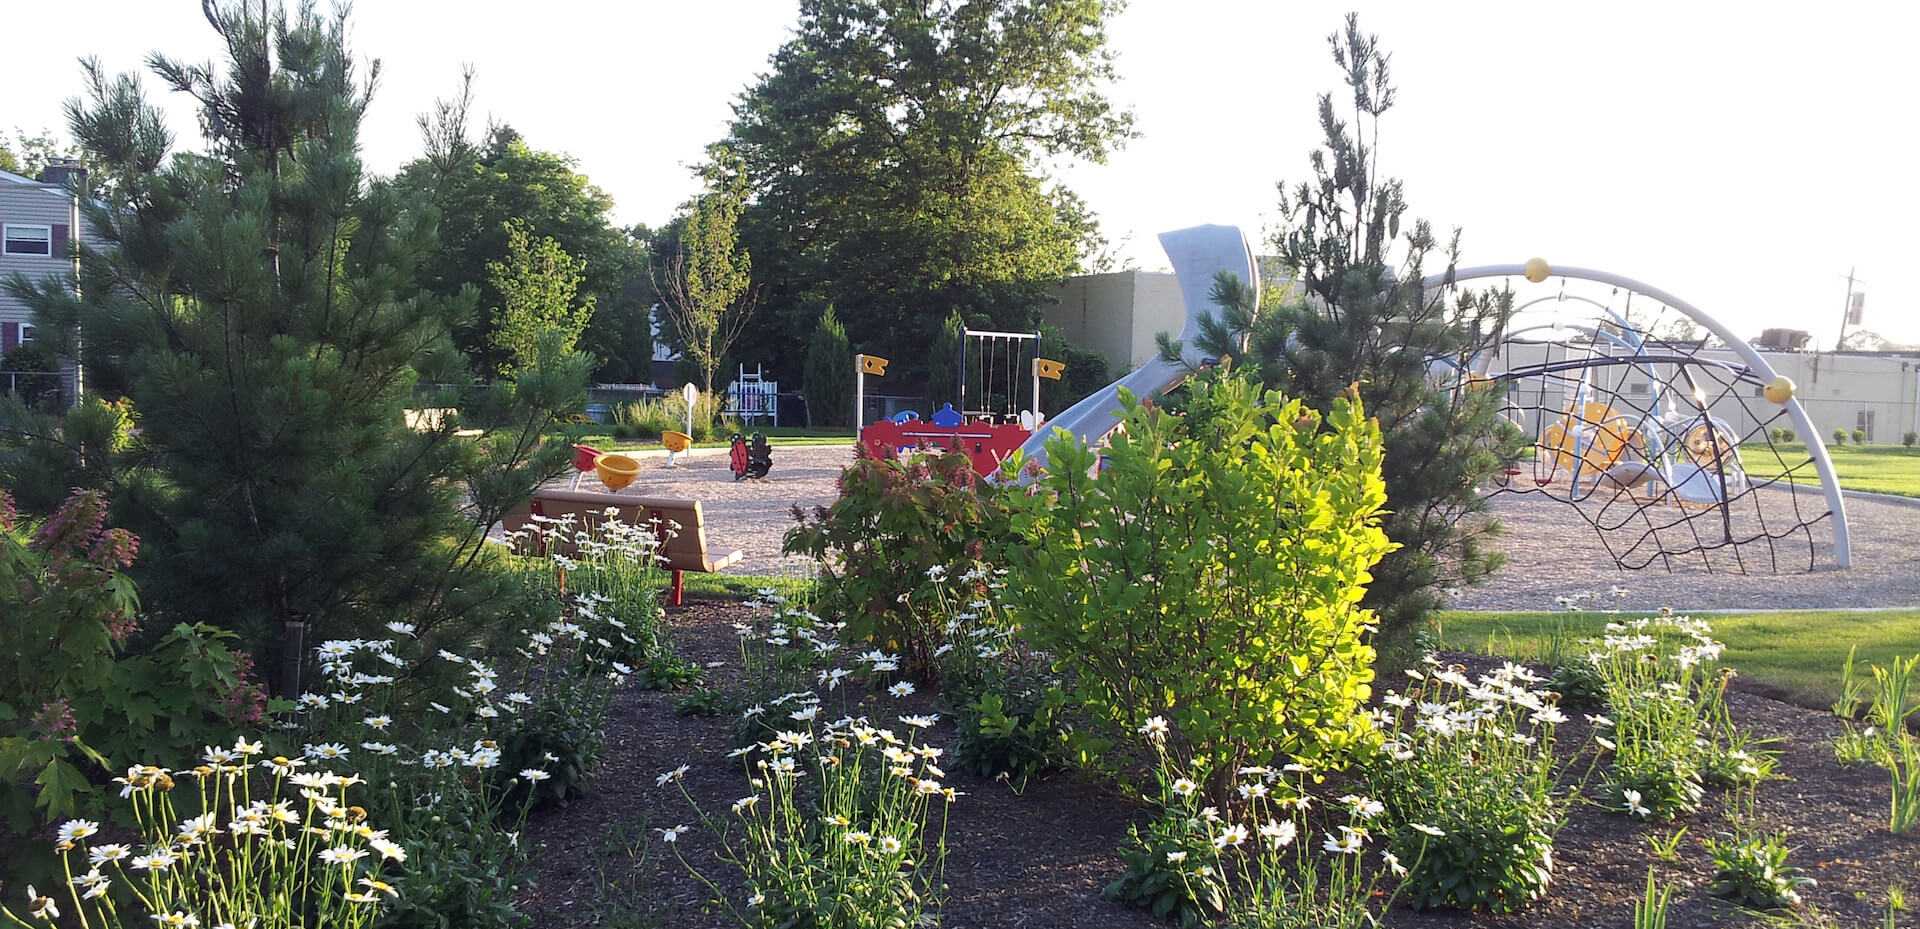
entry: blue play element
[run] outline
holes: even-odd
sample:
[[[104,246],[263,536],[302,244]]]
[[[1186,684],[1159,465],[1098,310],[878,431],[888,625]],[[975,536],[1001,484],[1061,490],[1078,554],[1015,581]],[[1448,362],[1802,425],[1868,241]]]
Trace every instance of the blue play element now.
[[[896,424],[901,425],[920,420],[920,416],[917,411],[907,410],[898,413],[891,417],[891,421]]]
[[[932,415],[931,420],[932,425],[944,427],[956,427],[964,424],[964,417],[954,409],[951,403],[944,403],[939,410]]]

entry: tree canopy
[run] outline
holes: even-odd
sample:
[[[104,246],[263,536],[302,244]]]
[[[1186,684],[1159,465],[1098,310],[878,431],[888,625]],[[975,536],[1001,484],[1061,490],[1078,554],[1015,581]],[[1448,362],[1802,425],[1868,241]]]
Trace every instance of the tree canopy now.
[[[517,222],[533,240],[550,239],[567,255],[583,263],[581,282],[573,301],[576,309],[592,308],[579,346],[597,358],[596,378],[606,381],[645,381],[650,378],[652,349],[650,311],[654,298],[648,274],[645,230],[622,230],[611,221],[612,198],[590,181],[570,156],[533,148],[511,126],[493,125],[481,144],[470,140],[466,124],[470,85],[463,85],[460,96],[440,103],[434,115],[421,119],[428,152],[400,169],[395,186],[417,203],[431,205],[437,214],[440,249],[423,259],[419,285],[431,293],[452,296],[468,285],[478,285],[480,307],[504,307],[505,298],[488,273],[489,265],[509,258],[512,224]],[[496,369],[506,360],[492,339],[491,319],[474,318],[454,330],[457,345],[483,369]]]
[[[1081,200],[1046,176],[1042,164],[1058,158],[1102,159],[1131,135],[1131,116],[1113,106],[1102,89],[1114,74],[1105,25],[1121,6],[1113,0],[804,0],[795,36],[774,54],[770,70],[741,96],[724,147],[738,159],[753,195],[741,227],[767,307],[738,351],[781,371],[797,371],[807,337],[824,307],[831,302],[859,350],[913,360],[950,312],[959,312],[971,323],[1008,327],[1031,325],[1051,285],[1076,270],[1097,241],[1096,222]]]
[[[410,208],[392,185],[364,175],[356,138],[378,71],[348,51],[346,16],[323,17],[312,9],[209,3],[204,12],[229,57],[223,64],[187,64],[157,52],[148,60],[165,83],[198,103],[206,153],[176,153],[135,77],[110,78],[89,63],[89,96],[68,103],[71,128],[96,168],[82,206],[107,247],[81,242],[78,293],[58,279],[9,278],[7,288],[28,302],[51,340],[79,331],[130,400],[140,428],[98,477],[147,550],[135,570],[150,611],[170,622],[209,622],[239,630],[260,646],[277,639],[297,668],[300,635],[350,637],[402,616],[417,622],[422,634],[489,607],[486,529],[564,463],[564,444],[543,442],[543,432],[582,400],[587,358],[542,352],[549,364],[473,396],[464,411],[496,427],[480,440],[455,440],[453,416],[434,428],[408,429],[407,409],[452,404],[418,392],[421,381],[464,381],[464,369],[447,333],[476,315],[470,287],[447,297],[410,286],[423,261],[437,254],[432,214]]]

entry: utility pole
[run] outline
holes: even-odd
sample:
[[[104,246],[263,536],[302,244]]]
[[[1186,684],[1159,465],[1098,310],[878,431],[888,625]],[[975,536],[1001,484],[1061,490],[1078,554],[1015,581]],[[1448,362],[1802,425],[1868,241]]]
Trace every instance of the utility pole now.
[[[1846,280],[1847,284],[1846,295],[1843,301],[1843,308],[1842,321],[1838,339],[1835,346],[1836,353],[1844,347],[1844,340],[1847,334],[1847,327],[1854,311],[1854,303],[1855,268],[1850,267]]]

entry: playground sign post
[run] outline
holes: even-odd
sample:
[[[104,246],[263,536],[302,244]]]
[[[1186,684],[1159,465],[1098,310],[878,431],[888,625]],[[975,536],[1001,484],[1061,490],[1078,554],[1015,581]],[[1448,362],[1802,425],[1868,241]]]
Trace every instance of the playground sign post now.
[[[856,433],[864,426],[864,379],[866,375],[884,376],[886,367],[891,361],[882,357],[856,353],[856,396],[854,425]]]

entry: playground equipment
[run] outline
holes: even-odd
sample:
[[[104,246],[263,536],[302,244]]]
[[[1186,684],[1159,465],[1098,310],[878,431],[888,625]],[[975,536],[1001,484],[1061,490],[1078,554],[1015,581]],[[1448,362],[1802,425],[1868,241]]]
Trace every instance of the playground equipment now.
[[[729,465],[736,481],[750,479],[763,481],[772,468],[771,448],[763,434],[755,432],[750,442],[739,433],[732,434]]]
[[[1255,255],[1237,226],[1205,225],[1163,233],[1159,237],[1177,277],[1187,315],[1178,339],[1184,348],[1178,362],[1157,357],[1124,377],[1086,397],[1045,423],[1049,428],[1036,430],[1019,449],[1024,459],[1044,469],[1048,459],[1045,444],[1054,433],[1064,431],[1089,444],[1097,444],[1115,427],[1121,408],[1119,392],[1125,390],[1142,400],[1160,395],[1212,360],[1203,357],[1195,346],[1200,334],[1200,320],[1216,309],[1209,296],[1215,276],[1221,272],[1233,274],[1258,294],[1260,279]]]
[[[664,466],[672,467],[676,465],[678,456],[690,450],[693,440],[689,434],[670,430],[662,433],[662,443],[668,452]]]
[[[1814,526],[1831,521],[1830,561],[1840,568],[1851,564],[1845,504],[1825,446],[1786,378],[1778,375],[1758,352],[1711,316],[1662,290],[1605,271],[1553,266],[1538,257],[1525,263],[1452,270],[1426,278],[1422,287],[1438,301],[1469,281],[1501,281],[1513,299],[1487,349],[1471,357],[1430,359],[1435,385],[1448,390],[1500,390],[1507,419],[1532,441],[1532,453],[1487,494],[1539,494],[1570,506],[1591,526],[1621,568],[1694,566],[1712,570],[1782,569],[1784,552],[1804,551],[1807,570],[1815,566]],[[1201,319],[1215,310],[1209,295],[1217,273],[1230,273],[1258,294],[1260,282],[1256,258],[1241,232],[1233,226],[1208,225],[1167,232],[1158,237],[1176,272],[1186,312],[1179,359],[1156,359],[1057,414],[1019,448],[1025,460],[1045,468],[1047,439],[1062,432],[1095,446],[1116,426],[1122,389],[1143,400],[1158,396],[1212,362],[1196,349]],[[1789,427],[1805,444],[1804,453],[1774,442],[1776,427]],[[1577,318],[1538,323],[1529,316],[1572,308]],[[1708,338],[1661,336],[1702,328]]]
[[[1844,500],[1823,443],[1786,378],[1776,374],[1763,356],[1715,319],[1667,292],[1606,271],[1555,266],[1538,257],[1523,264],[1467,268],[1423,281],[1436,300],[1468,282],[1497,280],[1510,304],[1487,348],[1470,358],[1434,360],[1435,383],[1457,390],[1502,390],[1504,416],[1532,443],[1532,460],[1519,462],[1489,494],[1536,494],[1570,506],[1595,532],[1622,568],[1694,566],[1708,570],[1778,570],[1804,556],[1807,570],[1817,563],[1812,527],[1831,520],[1831,561],[1844,568],[1851,560]],[[1805,444],[1804,452],[1775,441],[1781,427],[1790,428]]]
[[[888,359],[856,354],[856,421],[860,444],[876,457],[891,457],[905,450],[943,448],[964,452],[980,476],[992,475],[1014,450],[1026,443],[1046,418],[1040,408],[1041,379],[1059,380],[1065,372],[1064,363],[1038,356],[1039,334],[966,329],[959,349],[959,408],[946,402],[924,421],[912,410],[864,425],[864,380],[867,375],[884,376]],[[1031,408],[1019,411],[1016,392],[1022,369],[1031,380]],[[969,395],[978,408],[968,410]]]
[[[617,493],[631,484],[638,476],[640,468],[638,460],[630,456],[616,453],[601,453],[595,460],[594,467],[598,477],[609,490]]]

